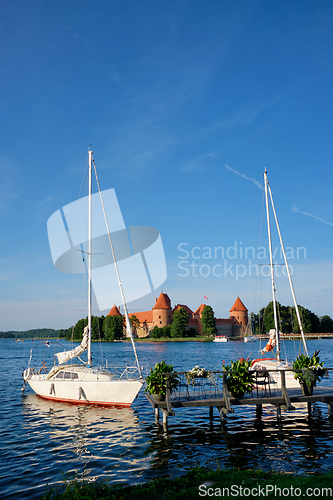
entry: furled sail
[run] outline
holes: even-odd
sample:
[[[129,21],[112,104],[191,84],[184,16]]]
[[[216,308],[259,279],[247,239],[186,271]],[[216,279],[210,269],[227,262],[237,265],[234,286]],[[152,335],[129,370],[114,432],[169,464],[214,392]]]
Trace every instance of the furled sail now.
[[[267,352],[272,351],[276,344],[276,336],[275,329],[271,329],[270,332],[269,340],[263,350],[262,348],[261,354],[263,354]]]
[[[56,354],[59,364],[62,364],[78,356],[86,350],[87,350],[88,342],[88,334],[89,330],[87,325],[84,330],[83,338],[81,344],[72,350],[63,352],[57,353]]]

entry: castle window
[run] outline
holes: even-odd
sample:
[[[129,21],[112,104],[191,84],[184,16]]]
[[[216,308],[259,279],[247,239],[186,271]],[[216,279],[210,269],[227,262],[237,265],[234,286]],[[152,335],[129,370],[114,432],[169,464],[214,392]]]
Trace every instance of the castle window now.
[[[160,321],[160,324],[162,324],[162,321]]]
[[[159,316],[159,319],[161,319],[161,316]]]

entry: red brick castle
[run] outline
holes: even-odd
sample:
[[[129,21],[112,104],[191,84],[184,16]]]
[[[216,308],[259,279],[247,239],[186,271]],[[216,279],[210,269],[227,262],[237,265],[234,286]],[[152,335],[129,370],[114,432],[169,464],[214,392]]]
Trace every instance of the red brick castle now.
[[[171,325],[174,312],[182,307],[185,309],[189,316],[189,321],[188,328],[194,328],[200,335],[202,332],[202,312],[205,304],[201,304],[194,312],[186,305],[182,304],[177,304],[173,309],[171,306],[171,301],[168,295],[161,292],[152,309],[148,311],[131,313],[129,316],[135,315],[140,322],[140,326],[137,330],[137,336],[141,338],[148,336],[150,331],[156,326],[160,328],[167,325]],[[246,331],[248,323],[248,310],[242,302],[238,296],[230,311],[229,319],[216,319],[216,327],[219,334],[226,335],[230,337],[235,336],[243,336]],[[107,316],[120,315],[119,309],[114,305]]]

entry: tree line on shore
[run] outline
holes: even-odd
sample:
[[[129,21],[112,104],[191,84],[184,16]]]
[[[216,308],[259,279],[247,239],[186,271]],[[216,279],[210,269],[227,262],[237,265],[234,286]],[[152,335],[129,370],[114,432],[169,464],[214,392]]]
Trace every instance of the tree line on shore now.
[[[88,318],[82,318],[71,328],[58,330],[52,329],[34,329],[19,332],[15,331],[0,332],[0,338],[65,338],[81,341],[84,329],[88,322]],[[189,316],[184,307],[174,311],[172,324],[160,328],[156,326],[148,333],[151,338],[179,338],[194,337],[198,335],[197,330],[189,325]],[[125,330],[125,316],[105,316],[92,316],[92,340],[102,340],[111,341],[123,338]],[[333,333],[333,321],[330,316],[326,315],[319,317],[308,309],[298,305],[304,333]],[[273,302],[270,302],[267,306],[261,309],[258,314],[250,313],[253,331],[257,334],[263,334],[274,328],[274,319]],[[284,333],[299,333],[299,327],[296,314],[295,307],[284,306],[277,302],[277,317],[280,331]],[[215,315],[211,306],[205,305],[202,314],[202,335],[210,336],[216,334]],[[131,315],[131,322],[133,331],[140,327],[140,323],[136,315]]]
[[[333,321],[327,314],[319,318],[316,314],[302,306],[298,306],[303,329],[304,333],[333,333]],[[278,301],[277,304],[277,315],[279,330],[284,333],[300,333],[295,307],[281,305]],[[261,309],[258,314],[251,313],[252,324],[256,334],[261,334],[269,332],[270,329],[274,329],[274,319],[273,300],[266,307]]]
[[[44,328],[42,329],[33,329],[26,331],[12,331],[0,332],[0,338],[11,338],[15,339],[16,338],[23,339],[46,338],[58,338],[64,330],[59,330]]]
[[[189,316],[185,308],[182,307],[174,312],[172,324],[161,327],[155,326],[149,333],[150,338],[183,338],[194,337],[198,335],[197,330],[189,325]],[[123,338],[125,334],[125,320],[124,316],[92,316],[92,340],[102,340],[111,341]],[[327,315],[319,317],[309,310],[299,305],[299,310],[304,333],[329,333],[333,332],[333,320]],[[274,319],[273,302],[270,302],[267,306],[261,309],[258,314],[251,313],[252,326],[256,334],[260,334],[269,332],[269,330],[274,328]],[[282,332],[287,333],[299,333],[299,326],[297,320],[296,312],[294,307],[284,306],[277,302],[277,309],[278,323]],[[202,323],[202,335],[207,336],[214,336],[217,332],[214,312],[211,306],[207,305],[203,308],[201,321]],[[75,326],[60,332],[60,336],[64,337],[68,340],[81,340],[85,326],[87,325],[88,319],[86,318],[78,321]],[[132,315],[130,319],[133,331],[140,327],[140,322],[136,316]]]

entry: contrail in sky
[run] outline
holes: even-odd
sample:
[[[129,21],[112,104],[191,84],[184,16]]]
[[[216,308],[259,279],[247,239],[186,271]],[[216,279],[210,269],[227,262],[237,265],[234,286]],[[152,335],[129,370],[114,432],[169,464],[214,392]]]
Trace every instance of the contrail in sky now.
[[[296,205],[293,205],[292,210],[292,211],[300,213],[314,218],[317,219],[326,224],[329,225],[333,226],[333,223],[328,222],[316,216],[303,211],[300,211]]]
[[[249,177],[244,174],[242,174],[225,164],[225,167],[237,175],[248,180],[252,181],[258,188],[262,190],[264,189],[261,183],[254,179]]]
[[[254,179],[249,177],[244,174],[242,174],[225,164],[225,167],[237,175],[245,179],[252,181],[258,188],[262,190],[264,189],[261,183]],[[303,211],[300,211],[296,205],[293,205],[292,210],[292,211],[300,213],[314,218],[319,220],[325,224],[333,226],[333,223],[328,222],[319,217],[316,216]]]

